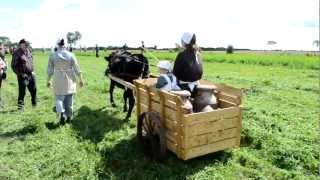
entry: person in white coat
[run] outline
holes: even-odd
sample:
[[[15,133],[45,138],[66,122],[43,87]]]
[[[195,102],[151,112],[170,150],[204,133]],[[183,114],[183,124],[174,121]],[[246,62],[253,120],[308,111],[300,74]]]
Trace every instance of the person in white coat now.
[[[53,89],[55,97],[55,106],[57,114],[60,120],[60,124],[63,125],[66,123],[70,123],[73,113],[73,106],[74,96],[76,92],[76,76],[80,79],[79,85],[82,87],[84,84],[82,74],[76,58],[74,54],[66,50],[65,45],[64,39],[60,39],[57,44],[58,45],[57,50],[50,55],[49,59],[47,72],[48,76],[48,80],[47,85],[49,87],[53,86]]]
[[[159,72],[160,74],[157,80],[156,87],[157,88],[162,90],[171,91],[176,90],[180,90],[180,88],[177,83],[177,79],[173,73],[172,75],[172,65],[169,61],[165,60],[161,60],[157,65],[158,69],[159,67]]]

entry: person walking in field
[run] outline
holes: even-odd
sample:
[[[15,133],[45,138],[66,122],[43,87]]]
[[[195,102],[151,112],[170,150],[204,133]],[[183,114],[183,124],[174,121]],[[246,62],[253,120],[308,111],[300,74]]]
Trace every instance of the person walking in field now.
[[[60,39],[57,44],[58,45],[57,50],[50,55],[47,69],[48,79],[47,86],[49,87],[53,86],[53,89],[55,97],[55,106],[57,114],[60,120],[60,125],[64,125],[66,123],[70,123],[73,115],[73,110],[74,96],[76,92],[76,75],[80,80],[79,85],[82,87],[84,84],[82,74],[76,58],[74,54],[68,51],[65,47],[65,43],[64,39]]]
[[[0,56],[0,108],[3,108],[4,105],[3,104],[1,90],[2,84],[2,80],[5,79],[6,75],[5,76],[5,71],[7,67],[5,62]]]
[[[182,47],[184,48],[184,51],[180,52],[177,56],[174,64],[173,73],[177,78],[179,87],[183,90],[187,90],[191,93],[192,97],[195,95],[196,86],[200,85],[199,84],[199,81],[202,77],[203,72],[202,61],[200,53],[196,45],[196,34],[187,32],[182,35],[181,40]]]
[[[99,58],[99,48],[97,43],[95,48],[96,58]]]
[[[1,89],[2,81],[3,80],[7,79],[6,78],[6,73],[7,67],[5,57],[5,51],[4,47],[2,43],[0,43],[0,87]],[[0,96],[0,100],[1,102],[1,98]]]
[[[26,88],[28,88],[29,91],[31,95],[31,103],[34,108],[37,104],[37,96],[36,79],[36,75],[34,71],[33,61],[33,57],[32,54],[28,48],[28,42],[24,39],[23,39],[19,41],[19,47],[18,49],[14,51],[13,58],[11,64],[12,69],[17,76],[19,90],[18,101],[18,110],[23,110],[24,106],[24,100]]]

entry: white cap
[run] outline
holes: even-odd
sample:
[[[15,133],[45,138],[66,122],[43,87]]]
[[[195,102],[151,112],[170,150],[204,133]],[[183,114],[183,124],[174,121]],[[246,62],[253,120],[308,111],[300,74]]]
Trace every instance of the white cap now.
[[[182,44],[190,44],[191,41],[194,35],[194,33],[186,32],[182,35],[181,40]]]
[[[158,62],[157,67],[168,70],[170,73],[172,70],[172,64],[167,60],[162,60]]]

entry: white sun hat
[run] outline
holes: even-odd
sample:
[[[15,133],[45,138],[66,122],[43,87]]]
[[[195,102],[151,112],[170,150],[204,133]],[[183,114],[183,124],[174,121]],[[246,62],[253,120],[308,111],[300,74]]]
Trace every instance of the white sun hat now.
[[[172,63],[171,65],[170,61],[166,60],[162,60],[158,62],[157,67],[168,70],[170,73],[172,70]]]
[[[183,34],[181,38],[182,45],[183,44],[190,44],[191,41],[194,35],[195,34],[190,32],[187,32],[183,33]]]

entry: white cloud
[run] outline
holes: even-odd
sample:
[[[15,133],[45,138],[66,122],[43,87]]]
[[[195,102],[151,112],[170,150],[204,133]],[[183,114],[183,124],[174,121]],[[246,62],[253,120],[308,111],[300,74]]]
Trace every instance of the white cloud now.
[[[265,41],[274,40],[278,42],[277,48],[288,49],[308,50],[313,49],[312,41],[318,38],[317,27],[308,26],[309,23],[318,25],[319,13],[319,1],[313,0],[244,0],[240,1],[234,0],[217,1],[213,0],[201,0],[197,1],[185,0],[122,0],[114,1],[92,0],[44,0],[39,7],[19,13],[9,22],[6,28],[0,30],[2,34],[7,34],[15,40],[24,37],[31,40],[34,47],[51,46],[57,38],[63,36],[69,31],[79,30],[84,36],[80,43],[87,46],[92,46],[97,43],[101,45],[121,45],[127,43],[132,46],[138,46],[143,39],[150,46],[156,44],[160,47],[173,47],[175,42],[179,42],[180,35],[185,31],[192,31],[197,34],[198,44],[202,46],[225,46],[232,43],[235,47],[243,48],[262,49],[268,48]],[[0,14],[4,10],[0,8]]]

